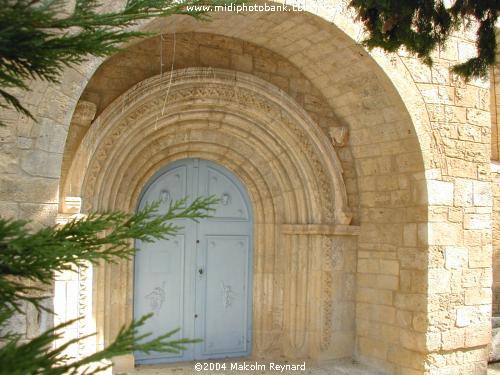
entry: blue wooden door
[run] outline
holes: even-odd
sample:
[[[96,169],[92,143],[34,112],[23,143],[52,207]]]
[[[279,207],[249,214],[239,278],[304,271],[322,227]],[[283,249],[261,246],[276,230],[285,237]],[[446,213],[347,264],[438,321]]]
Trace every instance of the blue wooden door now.
[[[247,193],[237,178],[224,168],[211,162],[195,159],[187,159],[175,163],[154,177],[143,193],[139,208],[152,201],[162,200],[161,212],[166,211],[170,202],[188,196],[191,200],[198,196],[216,195],[221,200],[211,218],[204,219],[197,223],[192,221],[178,221],[183,228],[173,239],[150,243],[136,243],[138,250],[135,259],[134,313],[135,319],[152,311],[153,316],[142,329],[141,333],[151,332],[155,337],[175,328],[182,328],[174,338],[202,338],[202,343],[189,345],[189,349],[180,354],[144,353],[135,353],[136,364],[148,364],[199,359],[220,358],[249,355],[251,348],[251,255],[252,244],[251,211]]]

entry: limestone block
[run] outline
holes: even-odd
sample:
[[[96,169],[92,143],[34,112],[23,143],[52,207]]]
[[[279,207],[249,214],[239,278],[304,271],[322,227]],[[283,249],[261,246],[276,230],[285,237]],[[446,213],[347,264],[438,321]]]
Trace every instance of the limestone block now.
[[[476,160],[466,160],[454,158],[451,158],[447,160],[448,166],[448,170],[450,174],[456,177],[461,177],[471,179],[475,179],[480,178],[480,166]],[[489,175],[489,172],[483,172]]]
[[[452,37],[446,42],[444,46],[439,48],[439,58],[447,60],[456,61],[458,57],[458,47],[456,38]]]
[[[491,267],[491,258],[492,250],[491,245],[486,245],[482,246],[469,247],[469,268],[486,268]]]
[[[489,360],[490,362],[499,361],[500,359],[500,318],[498,317],[493,317],[491,318],[492,328],[492,336],[490,345]]]
[[[260,56],[254,56],[254,68],[259,71],[271,73],[276,73],[277,68],[277,64],[275,60],[270,56],[266,56],[262,55]]]
[[[476,142],[483,142],[484,137],[483,134],[483,130],[484,129],[479,126],[477,126],[469,124],[462,124],[457,128],[458,134],[458,138],[461,140]]]
[[[470,325],[473,321],[474,317],[474,310],[476,310],[472,307],[458,307],[456,313],[456,323],[455,323],[457,327],[466,327]]]
[[[428,269],[428,289],[429,293],[450,293],[450,272],[440,269]]]
[[[232,68],[240,71],[247,72],[251,72],[253,69],[253,62],[252,55],[248,54],[232,54],[231,57],[231,64]]]
[[[387,355],[388,348],[387,343],[382,341],[368,338],[364,337],[358,337],[358,343],[359,349],[364,353],[371,356],[376,358],[385,359]]]
[[[426,103],[439,104],[453,104],[454,100],[454,87],[446,87],[429,84],[421,84],[417,87],[419,87],[421,93]]]
[[[0,151],[0,174],[12,174],[19,173],[18,158],[15,152],[12,152],[4,147]]]
[[[489,344],[491,339],[491,322],[475,325],[468,326],[470,327],[465,328],[465,344],[467,347],[471,347]]]
[[[41,226],[49,226],[54,224],[54,220],[57,215],[58,205],[54,203],[52,204],[39,204],[25,203],[21,203],[19,207],[19,213],[20,217],[29,218],[32,222],[40,225]]]
[[[33,143],[33,139],[26,137],[19,136],[18,138],[17,136],[17,147],[20,149],[28,149],[32,148],[34,141]]]
[[[457,223],[461,223],[463,220],[463,210],[460,208],[450,207],[448,210],[448,220],[451,222]]]
[[[435,63],[431,68],[432,78],[432,82],[437,84],[446,85],[450,84],[451,79],[450,74],[449,68],[447,65],[443,65],[438,63]]]
[[[75,98],[71,98],[64,94],[59,88],[54,85],[50,85],[45,95],[41,98],[41,102],[38,106],[38,116],[50,119],[56,124],[59,124],[69,122],[71,113],[69,110]]]
[[[417,246],[417,224],[415,223],[409,223],[404,225],[403,242],[405,246]]]
[[[5,329],[7,333],[26,335],[27,326],[26,317],[24,314],[16,313],[9,319],[5,325]],[[23,305],[23,311],[27,307],[26,303],[24,307]]]
[[[381,274],[390,275],[398,275],[399,273],[399,262],[395,260],[380,260],[380,272]]]
[[[462,348],[464,347],[466,332],[465,328],[458,328],[454,329],[448,330],[441,332],[442,346],[441,346],[443,350],[450,350],[458,348]]]
[[[462,230],[462,226],[460,224],[443,222],[444,223],[435,222],[437,223],[431,222],[427,224],[428,232],[428,243],[431,245],[455,245],[460,242],[463,236]],[[419,228],[423,226],[425,225],[419,225]]]
[[[473,181],[473,200],[474,206],[486,206],[488,207],[492,205],[492,191],[490,182],[478,181]]]
[[[468,260],[468,249],[464,247],[456,246],[445,246],[445,260],[446,268],[450,270],[451,269],[460,269],[467,266]]]
[[[0,201],[0,217],[4,218],[8,218],[17,219],[19,210],[18,204],[16,203],[10,202]]]
[[[402,58],[402,60],[408,70],[410,71],[411,75],[415,82],[420,82],[424,83],[431,82],[432,78],[431,71],[429,67],[421,63],[418,59],[412,58]]]
[[[403,347],[412,350],[419,352],[426,353],[426,335],[422,333],[408,330],[401,330],[400,341]]]
[[[373,303],[387,305],[391,305],[393,296],[392,295],[392,291],[388,290],[379,290],[371,288],[357,288],[357,300],[360,302]]]
[[[4,175],[0,177],[0,200],[3,201],[25,202],[44,203],[53,203],[57,202],[58,180],[45,178],[34,178]]]
[[[467,108],[467,120],[469,123],[484,126],[489,126],[489,125],[491,121],[490,113],[488,111],[484,111],[472,108]]]
[[[450,122],[461,123],[465,122],[467,117],[465,108],[457,107],[449,105],[435,104],[428,104],[427,108],[429,112],[429,118],[431,121],[442,122]]]
[[[477,51],[474,45],[470,43],[460,41],[459,43],[458,41],[458,60],[459,62],[463,62],[469,59],[477,56]]]
[[[26,334],[27,338],[34,338],[38,336],[53,326],[54,315],[44,310],[38,310],[32,305],[28,303],[26,314]],[[48,298],[42,301],[42,305],[49,310],[53,309],[53,303],[51,298]]]
[[[26,150],[21,153],[20,158],[22,169],[32,176],[36,176],[54,178],[58,178],[61,172],[62,154],[45,152],[40,150]]]
[[[230,56],[228,52],[220,49],[204,46],[200,46],[200,60],[205,66],[216,67],[230,67]]]
[[[35,127],[33,131],[34,145],[36,149],[53,153],[57,153],[64,149],[65,144],[66,140],[67,130],[65,127],[55,125],[49,121],[41,121],[39,125]]]
[[[416,311],[422,311],[420,312],[426,311],[427,302],[425,294],[415,294],[417,293],[412,294],[396,293],[395,301],[394,305],[398,308],[407,310]]]
[[[388,352],[388,358],[391,362],[415,369],[420,370],[424,370],[425,354],[406,349],[399,345],[391,346]]]
[[[454,186],[452,182],[439,181],[433,180],[427,182],[428,193],[428,203],[431,205],[453,205]]]
[[[377,275],[376,286],[381,289],[397,290],[399,285],[399,279],[397,276],[383,275]]]
[[[464,217],[464,228],[467,229],[473,229],[477,230],[482,229],[490,229],[491,227],[491,216],[488,214],[465,214]]]
[[[492,297],[492,292],[491,288],[469,288],[465,290],[465,305],[487,305],[491,303]]]
[[[432,351],[436,351],[440,349],[441,349],[441,344],[442,340],[441,336],[441,332],[431,332],[426,334],[426,346],[427,350]]]
[[[456,91],[455,101],[456,99],[456,104],[461,106],[468,107],[473,107],[476,103],[478,99],[478,88],[470,85],[463,87],[457,87],[455,93]]]
[[[297,92],[302,93],[309,93],[311,90],[311,86],[309,81],[301,78],[291,78],[290,81],[290,89]]]

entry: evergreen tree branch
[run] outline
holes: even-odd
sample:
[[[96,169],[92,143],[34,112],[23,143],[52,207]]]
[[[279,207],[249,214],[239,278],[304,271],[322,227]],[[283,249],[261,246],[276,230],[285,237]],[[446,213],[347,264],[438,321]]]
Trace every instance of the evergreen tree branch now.
[[[208,13],[202,10],[187,10],[191,6],[214,5],[223,5],[243,0],[128,0],[121,11],[104,12],[100,1],[92,0],[77,0],[74,9],[65,16],[65,0],[46,0],[42,1],[24,0],[0,0],[0,97],[3,101],[0,106],[11,106],[28,117],[33,118],[32,114],[13,94],[8,92],[10,88],[18,88],[22,90],[29,90],[25,81],[32,79],[39,79],[56,83],[65,68],[80,64],[90,57],[105,57],[117,52],[122,44],[136,37],[143,37],[152,34],[129,30],[137,21],[179,14],[188,15],[201,20],[207,19]]]
[[[26,221],[0,219],[0,329],[3,345],[0,349],[0,375],[40,375],[95,374],[109,367],[103,360],[137,351],[176,353],[185,349],[185,345],[195,343],[200,340],[180,339],[171,339],[178,329],[150,339],[151,334],[139,334],[139,329],[152,315],[147,315],[120,330],[115,340],[105,349],[80,359],[70,358],[64,353],[69,347],[91,336],[72,339],[53,349],[53,342],[61,339],[64,330],[78,320],[72,320],[61,324],[28,341],[23,340],[19,334],[8,332],[8,324],[14,313],[19,313],[26,302],[31,303],[39,309],[43,308],[42,297],[31,296],[32,292],[42,290],[18,280],[31,280],[39,283],[50,284],[56,271],[73,270],[87,262],[96,263],[100,261],[112,262],[118,259],[130,259],[136,251],[130,244],[131,239],[149,242],[160,239],[167,239],[176,234],[180,227],[172,223],[173,220],[186,219],[195,220],[208,217],[219,199],[212,197],[198,198],[188,205],[187,198],[171,203],[165,213],[158,214],[161,202],[151,203],[135,215],[119,212],[92,214],[81,220],[74,220],[61,227],[53,226],[30,233]]]
[[[418,57],[429,66],[433,63],[431,55],[438,47],[444,48],[446,42],[450,37],[452,32],[461,28],[466,29],[470,20],[475,20],[478,26],[476,42],[477,56],[452,67],[452,71],[467,79],[478,77],[486,77],[488,73],[488,67],[495,64],[495,53],[497,46],[495,32],[495,26],[500,8],[498,0],[467,1],[463,0],[457,0],[450,8],[446,8],[442,0],[426,0],[420,1],[406,0],[396,1],[374,0],[351,0],[350,5],[358,14],[358,19],[362,21],[368,34],[363,43],[368,49],[378,47],[388,52],[395,52],[402,47],[412,54]]]
[[[130,259],[136,251],[130,244],[130,239],[148,242],[160,239],[167,239],[181,229],[171,221],[178,219],[189,219],[194,220],[207,217],[213,209],[212,205],[218,202],[217,197],[196,198],[191,204],[186,205],[187,199],[182,199],[170,205],[166,213],[158,215],[159,202],[148,205],[141,211],[133,215],[120,212],[92,214],[82,220],[74,220],[61,227],[53,226],[44,228],[34,233],[29,233],[26,221],[0,219],[0,301],[4,301],[16,310],[20,310],[22,300],[32,303],[38,308],[42,308],[41,298],[31,296],[30,292],[37,291],[36,287],[26,285],[16,281],[16,277],[48,285],[52,282],[54,273],[69,270],[83,266],[88,262],[95,264],[101,261],[114,262],[118,259]]]
[[[54,342],[62,339],[64,330],[78,321],[78,319],[70,320],[44,332],[37,337],[27,342],[22,342],[20,335],[11,334],[2,338],[9,338],[5,345],[0,348],[0,375],[64,375],[73,374],[85,375],[98,373],[111,366],[103,361],[119,355],[129,354],[136,351],[149,352],[177,353],[186,349],[186,345],[200,342],[200,340],[180,339],[172,339],[170,338],[180,330],[173,330],[155,338],[146,340],[151,334],[139,334],[139,329],[153,314],[148,314],[120,330],[115,340],[105,349],[78,360],[70,357],[64,353],[69,347],[95,335],[93,334],[69,340],[56,348],[52,348]],[[0,316],[0,326],[4,325],[7,316]]]

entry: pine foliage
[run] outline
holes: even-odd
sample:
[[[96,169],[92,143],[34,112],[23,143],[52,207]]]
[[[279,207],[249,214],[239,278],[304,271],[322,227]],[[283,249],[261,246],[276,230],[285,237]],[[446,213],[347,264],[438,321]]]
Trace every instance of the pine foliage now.
[[[149,334],[138,335],[138,330],[151,315],[144,316],[127,327],[122,328],[114,342],[105,349],[82,359],[70,359],[63,352],[81,339],[74,339],[57,348],[53,348],[54,341],[61,338],[61,332],[76,321],[65,322],[29,341],[24,341],[22,336],[14,332],[9,332],[9,319],[16,313],[24,313],[23,308],[27,304],[34,304],[37,309],[45,309],[42,296],[38,298],[40,287],[35,285],[48,286],[52,285],[54,273],[84,267],[87,261],[93,264],[103,261],[114,262],[120,259],[131,259],[135,252],[130,240],[149,242],[172,237],[181,228],[172,222],[177,219],[188,219],[195,220],[208,217],[218,200],[214,197],[198,198],[188,205],[186,199],[171,204],[165,214],[158,213],[160,203],[153,203],[134,215],[119,212],[92,214],[81,220],[74,220],[65,225],[44,228],[32,233],[26,221],[0,219],[0,339],[2,343],[0,350],[0,374],[38,375],[93,374],[110,366],[102,360],[136,351],[177,352],[184,349],[186,345],[197,341],[188,339],[170,340],[175,330],[151,339]]]
[[[452,71],[467,79],[487,76],[489,67],[495,63],[495,53],[496,47],[495,26],[500,8],[500,2],[496,0],[479,0],[475,1],[459,0],[453,1],[451,6],[446,6],[444,1],[426,0],[417,1],[409,0],[352,0],[349,5],[356,10],[358,17],[363,23],[368,33],[368,37],[364,41],[364,45],[370,48],[379,47],[389,52],[394,52],[403,47],[411,53],[417,56],[428,65],[432,65],[431,53],[438,47],[444,48],[446,42],[454,30],[464,30],[475,24],[478,25],[476,42],[477,56],[469,59],[452,67]]]
[[[0,98],[4,98],[0,105],[2,109],[11,106],[28,117],[33,118],[33,114],[23,105],[13,90],[29,91],[28,80],[33,79],[40,79],[50,82],[57,82],[64,68],[82,63],[91,56],[101,57],[108,56],[116,52],[121,44],[135,37],[142,37],[149,34],[131,30],[130,27],[135,25],[139,20],[170,16],[176,14],[185,14],[202,20],[208,16],[207,12],[198,10],[188,10],[187,6],[210,5],[225,5],[235,1],[223,0],[127,0],[123,9],[116,11],[103,11],[101,2],[96,0],[77,0],[75,5],[68,13],[68,0],[0,0]]]

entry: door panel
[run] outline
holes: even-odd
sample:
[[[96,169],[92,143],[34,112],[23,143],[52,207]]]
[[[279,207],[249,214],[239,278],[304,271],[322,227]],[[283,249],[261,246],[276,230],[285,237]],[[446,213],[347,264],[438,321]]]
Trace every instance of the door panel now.
[[[173,164],[165,171],[156,175],[143,194],[138,208],[142,208],[148,203],[162,199],[160,211],[165,213],[171,203],[188,195],[190,201],[199,196],[215,195],[221,199],[212,217],[198,221],[180,221],[176,223],[184,228],[172,239],[148,243],[137,242],[138,251],[135,258],[134,315],[136,319],[150,312],[155,314],[140,331],[140,333],[152,332],[154,338],[180,326],[181,330],[174,338],[202,338],[202,343],[190,346],[181,354],[135,353],[136,364],[144,364],[249,355],[251,347],[251,258],[252,245],[251,228],[251,214],[248,197],[240,182],[227,170],[211,162],[194,159],[187,159]]]
[[[187,196],[192,196],[191,186],[190,186],[189,182],[192,178],[193,169],[192,166],[192,162],[186,162],[170,170],[164,174],[159,176],[149,187],[141,200],[139,208],[142,209],[146,204],[161,200],[161,204],[159,212],[161,214],[166,212],[171,202],[181,199]]]
[[[205,243],[206,253],[206,276],[201,283],[204,290],[204,312],[203,316],[204,334],[203,350],[200,354],[204,357],[211,357],[216,354],[235,355],[247,352],[247,326],[246,322],[247,316],[247,293],[248,245],[248,236],[206,236]]]
[[[214,219],[222,220],[240,220],[247,221],[248,217],[247,206],[244,198],[236,185],[227,177],[224,174],[210,166],[202,165],[205,167],[200,170],[203,177],[207,178],[207,191],[207,195],[214,195],[220,198],[221,202],[217,205],[216,210],[212,215]]]
[[[142,327],[141,332],[152,332],[150,339],[177,328],[182,328],[173,338],[180,338],[192,334],[185,320],[185,305],[184,284],[185,258],[186,253],[185,248],[184,235],[180,234],[168,241],[164,240],[153,243],[139,243],[140,250],[136,256],[136,282],[135,289],[134,314],[137,318],[152,312],[153,316]],[[147,355],[143,353],[136,353],[137,360],[166,357],[164,354],[158,353]],[[181,358],[183,354],[168,354],[170,358]]]

